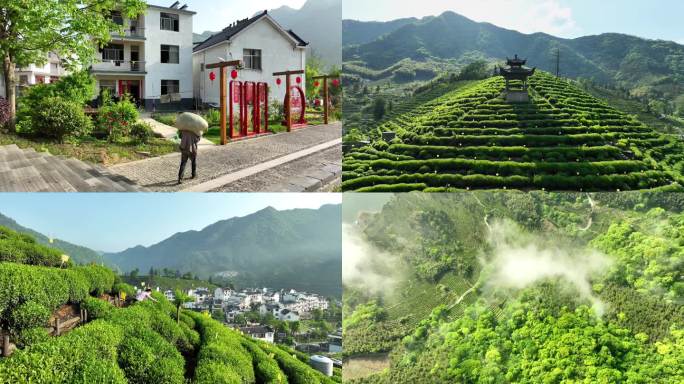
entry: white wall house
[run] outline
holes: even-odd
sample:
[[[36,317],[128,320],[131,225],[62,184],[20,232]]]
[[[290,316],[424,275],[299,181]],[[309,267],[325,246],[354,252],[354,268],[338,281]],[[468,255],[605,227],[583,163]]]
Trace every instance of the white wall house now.
[[[204,66],[226,60],[242,60],[244,68],[239,71],[237,80],[244,81],[265,82],[269,84],[270,92],[270,99],[283,102],[285,93],[285,84],[284,77],[281,85],[277,85],[273,73],[288,70],[305,70],[306,64],[306,48],[308,44],[304,41],[291,30],[286,30],[264,11],[253,18],[241,20],[232,24],[220,32],[194,47],[193,60],[194,95],[198,103],[209,104],[219,104],[219,69],[209,70]],[[216,74],[216,80],[211,81],[209,75],[212,70]],[[302,74],[302,88],[304,88],[305,78]],[[232,80],[228,71],[228,81]],[[295,86],[295,76],[292,80]]]
[[[105,47],[99,50],[96,63],[92,65],[91,72],[95,77],[100,91],[106,88],[116,97],[128,93],[147,110],[167,110],[188,109],[193,107],[192,59],[193,21],[194,12],[187,10],[186,5],[179,8],[177,2],[170,7],[148,5],[146,11],[135,20],[129,20],[116,13],[111,17],[124,28],[124,34],[113,36],[113,40]]]
[[[16,69],[15,74],[16,80],[19,86],[28,86],[38,84],[48,84],[56,81],[67,74],[67,72],[63,66],[59,57],[59,56],[53,53],[49,53],[47,62],[43,65],[30,64],[29,66]]]

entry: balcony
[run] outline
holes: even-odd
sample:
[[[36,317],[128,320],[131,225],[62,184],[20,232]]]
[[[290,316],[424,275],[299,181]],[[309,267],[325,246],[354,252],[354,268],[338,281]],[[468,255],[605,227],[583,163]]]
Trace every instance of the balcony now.
[[[123,34],[118,31],[112,32],[112,37],[114,40],[121,39],[145,40],[145,28],[135,27],[137,28],[131,28],[123,30]]]
[[[90,72],[96,74],[138,74],[142,75],[146,74],[145,63],[144,61],[127,61],[103,60],[103,61],[92,65]]]

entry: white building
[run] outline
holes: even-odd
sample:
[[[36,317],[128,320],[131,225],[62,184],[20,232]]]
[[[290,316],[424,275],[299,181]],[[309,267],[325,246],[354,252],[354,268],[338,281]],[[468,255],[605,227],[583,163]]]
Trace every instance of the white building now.
[[[243,68],[239,71],[237,80],[242,81],[265,82],[269,84],[270,93],[270,99],[283,102],[285,93],[285,80],[278,86],[272,73],[289,70],[306,70],[306,48],[309,44],[304,41],[291,30],[286,30],[264,11],[253,18],[241,20],[230,25],[222,31],[195,46],[193,52],[194,96],[198,103],[211,104],[219,104],[219,70],[213,70],[217,78],[213,82],[209,77],[210,70],[205,69],[206,65],[222,61],[243,60]],[[301,75],[303,89],[305,82],[304,75]],[[295,86],[295,76],[292,80]]]
[[[114,13],[112,17],[116,23],[123,26],[124,31],[123,35],[114,35],[112,41],[97,53],[98,61],[89,69],[96,79],[98,90],[109,89],[113,96],[120,96],[127,93],[148,110],[167,110],[193,108],[192,58],[193,22],[194,12],[187,10],[186,6],[180,7],[176,1],[171,7],[148,5],[146,11],[135,20],[126,19],[119,13]]]
[[[255,339],[265,341],[270,343],[274,343],[274,331],[270,327],[262,326],[253,326],[249,327],[243,327],[239,328],[241,332],[250,336]]]
[[[21,68],[17,68],[15,72],[15,76],[19,86],[27,86],[39,84],[48,84],[56,81],[67,74],[58,55],[49,52],[47,62],[43,65],[30,64],[29,66]]]
[[[288,309],[281,309],[279,310],[275,310],[274,312],[274,316],[277,320],[286,321],[292,322],[301,320],[299,314]]]

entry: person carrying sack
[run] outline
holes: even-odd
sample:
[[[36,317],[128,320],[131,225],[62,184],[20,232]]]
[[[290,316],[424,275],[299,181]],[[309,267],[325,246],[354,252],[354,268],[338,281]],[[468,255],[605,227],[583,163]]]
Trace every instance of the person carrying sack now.
[[[201,116],[186,112],[179,115],[176,121],[176,127],[178,130],[181,138],[179,148],[181,152],[181,162],[178,175],[178,184],[182,183],[184,173],[188,160],[191,160],[192,179],[196,178],[197,174],[197,164],[196,162],[199,143],[203,133],[208,129],[208,123]]]

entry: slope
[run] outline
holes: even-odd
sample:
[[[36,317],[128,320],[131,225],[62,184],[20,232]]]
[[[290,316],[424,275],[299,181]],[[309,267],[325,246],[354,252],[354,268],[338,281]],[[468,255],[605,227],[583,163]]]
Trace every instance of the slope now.
[[[61,240],[55,239],[51,242],[48,237],[31,229],[22,226],[12,219],[4,215],[0,214],[0,225],[14,230],[23,233],[30,235],[36,239],[36,241],[49,247],[61,250],[65,254],[69,255],[72,261],[78,264],[84,264],[93,263],[100,264],[104,262],[102,255],[96,251]]]
[[[372,146],[348,152],[344,159],[343,190],[374,191],[394,191],[417,190],[442,191],[455,188],[505,188],[563,190],[614,190],[647,189],[671,185],[682,178],[681,140],[674,136],[662,135],[641,123],[633,117],[615,109],[565,81],[538,71],[530,80],[531,103],[509,104],[500,98],[504,85],[503,78],[498,76],[443,95],[381,125],[380,130],[397,132],[398,137],[389,144],[376,138]]]
[[[417,22],[418,18],[404,18],[386,22],[368,21],[368,22],[346,19],[342,21],[342,42],[343,46],[364,44],[369,43],[386,34],[394,31],[406,25]]]
[[[156,269],[166,268],[188,272],[207,278],[213,275],[222,273],[232,276],[232,280],[239,285],[265,285],[276,288],[295,288],[333,295],[340,295],[341,245],[340,232],[341,213],[340,206],[327,205],[316,210],[302,209],[283,211],[268,208],[247,216],[218,222],[198,231],[178,233],[159,243],[149,247],[138,246],[116,254],[105,254],[106,259],[126,272],[137,268],[141,271],[147,271],[152,267]]]

